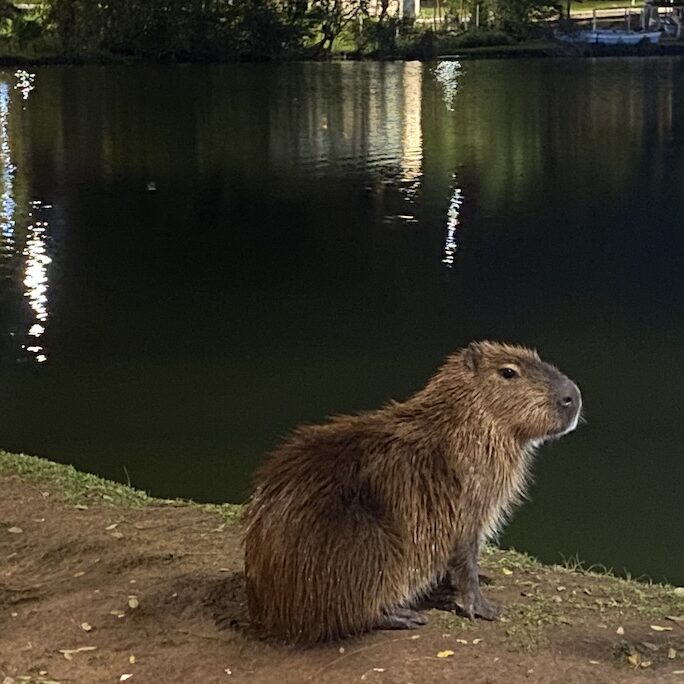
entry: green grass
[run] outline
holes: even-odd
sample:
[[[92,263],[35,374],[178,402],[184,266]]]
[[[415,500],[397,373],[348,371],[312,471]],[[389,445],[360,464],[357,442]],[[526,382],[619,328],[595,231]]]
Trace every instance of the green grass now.
[[[18,476],[39,486],[43,485],[51,491],[56,491],[66,503],[77,505],[96,503],[127,508],[149,505],[192,505],[199,506],[221,517],[224,522],[233,523],[239,518],[241,506],[233,504],[198,504],[185,500],[168,500],[155,498],[142,491],[121,483],[110,481],[91,474],[82,472],[69,465],[58,464],[44,459],[22,454],[14,454],[0,450],[0,476]]]
[[[71,466],[59,464],[43,459],[22,454],[16,454],[0,451],[0,475],[17,475],[36,484],[44,483],[57,490],[66,502],[76,504],[96,500],[103,503],[127,507],[147,505],[155,500],[144,492],[134,489],[123,484],[103,479],[91,474],[80,472]]]
[[[583,2],[571,1],[571,13],[581,11],[589,11],[595,9],[629,8],[635,11],[640,10],[643,6],[643,1],[640,0],[636,5],[632,6],[631,0],[584,0]],[[566,7],[564,3],[562,7]]]

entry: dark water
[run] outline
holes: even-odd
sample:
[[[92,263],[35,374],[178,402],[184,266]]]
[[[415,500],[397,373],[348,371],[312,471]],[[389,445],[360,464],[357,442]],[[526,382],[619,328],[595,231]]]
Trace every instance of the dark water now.
[[[11,71],[0,78],[0,354],[1,447],[41,455],[120,480],[159,494],[225,502],[243,499],[253,469],[289,426],[337,412],[375,407],[390,398],[402,399],[421,386],[446,353],[474,338],[499,338],[533,345],[578,381],[584,392],[588,425],[540,454],[530,501],[517,513],[503,541],[552,561],[575,554],[588,561],[684,583],[684,361],[684,60],[624,59],[619,60],[486,62],[463,65],[351,64],[264,66],[51,68],[36,70],[35,88],[24,101]]]

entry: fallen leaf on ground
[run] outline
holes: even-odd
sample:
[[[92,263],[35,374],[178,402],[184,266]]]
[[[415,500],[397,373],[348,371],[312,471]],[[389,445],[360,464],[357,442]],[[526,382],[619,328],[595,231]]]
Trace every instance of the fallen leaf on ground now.
[[[673,627],[666,627],[658,625],[650,625],[650,628],[654,631],[659,632],[668,631],[672,631]]]
[[[684,597],[684,587],[676,587],[674,590],[674,594],[675,596]]]
[[[684,616],[666,616],[666,619],[677,623],[684,624]]]
[[[482,642],[483,640],[480,638],[474,638],[472,642],[473,645],[476,645]]]
[[[627,659],[630,664],[635,667],[639,666],[640,658],[638,653],[634,653],[630,655],[629,655]]]
[[[674,648],[670,647],[668,651],[668,659],[675,659],[677,655],[677,651]]]
[[[621,626],[619,626],[616,630],[616,634],[620,635],[624,635],[624,628]]]
[[[13,534],[19,534],[23,533],[23,529],[19,527],[12,527],[8,528],[7,532]]]
[[[133,675],[131,674],[122,674],[119,679],[119,681],[125,681],[133,677]]]
[[[513,574],[513,571],[508,568],[504,567],[501,570],[504,575],[509,576]]]
[[[81,625],[80,625],[83,630],[87,632],[92,631],[93,628],[92,627],[88,622],[82,622]]]
[[[651,642],[644,641],[640,643],[642,644],[641,645],[651,651],[655,652],[659,650],[659,646],[658,645]]]
[[[454,651],[450,650],[448,650],[438,651],[437,656],[439,658],[446,658],[450,657],[454,655]]]
[[[64,658],[67,660],[72,660],[74,655],[83,652],[91,651],[96,650],[97,646],[85,646],[74,649],[59,649],[59,652],[63,654]]]
[[[135,609],[139,607],[139,602],[138,598],[134,595],[130,595],[128,598],[128,605],[131,609]]]

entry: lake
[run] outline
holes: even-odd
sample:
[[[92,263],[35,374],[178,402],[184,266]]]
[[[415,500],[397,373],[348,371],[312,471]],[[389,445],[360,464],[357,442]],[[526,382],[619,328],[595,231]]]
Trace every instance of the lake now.
[[[539,453],[529,500],[518,510],[501,541],[551,562],[574,556],[624,572],[684,584],[684,362],[684,60],[660,58],[630,59],[256,65],[36,67],[33,83],[6,70],[0,77],[0,354],[1,448],[44,456],[165,496],[221,502],[244,500],[254,468],[293,425],[405,398],[423,385],[445,355],[475,338],[494,338],[532,345],[582,386],[587,424]]]

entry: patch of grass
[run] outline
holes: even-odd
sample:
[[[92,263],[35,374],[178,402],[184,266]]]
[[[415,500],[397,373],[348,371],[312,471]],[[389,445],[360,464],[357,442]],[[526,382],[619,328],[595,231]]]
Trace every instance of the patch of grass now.
[[[506,609],[506,618],[505,631],[508,638],[516,647],[530,650],[544,643],[546,639],[546,629],[550,626],[562,624],[566,620],[565,611],[561,604],[554,602],[550,597],[540,594],[530,596],[526,600],[509,604]]]
[[[95,500],[113,505],[124,506],[140,506],[155,501],[145,493],[122,484],[100,478],[94,475],[81,472],[68,465],[58,464],[44,459],[22,454],[16,454],[0,451],[0,475],[17,475],[27,480],[46,485],[51,489],[55,489],[67,503],[84,503]]]
[[[15,454],[0,450],[0,476],[18,476],[59,495],[68,504],[90,504],[94,503],[119,507],[138,507],[148,505],[196,505],[218,516],[227,524],[233,524],[238,521],[242,507],[234,504],[198,504],[185,500],[167,500],[151,497],[147,493],[124,484],[104,479],[94,475],[76,470],[73,466],[55,463],[48,460],[23,454]]]
[[[608,575],[596,575],[596,579],[603,579],[602,583],[597,581],[594,591],[594,597],[599,606],[633,612],[641,616],[659,620],[669,615],[680,615],[684,610],[684,600],[676,595],[674,586],[642,582],[629,579],[624,579]]]
[[[627,8],[637,12],[641,8],[642,4],[636,5],[633,6],[629,0],[584,0],[580,1],[574,0],[571,4],[571,12],[584,11],[589,11],[595,8],[600,9]],[[565,9],[565,2],[562,7]]]
[[[439,609],[433,609],[429,611],[430,615],[430,622],[439,625],[441,630],[456,634],[470,630],[478,624],[476,622],[453,612]]]
[[[525,572],[541,571],[544,567],[538,560],[527,554],[516,551],[513,549],[501,549],[493,545],[489,544],[483,548],[481,555],[482,564],[485,568],[499,570],[503,571],[504,569],[517,570]]]
[[[587,567],[576,555],[563,560],[562,566],[558,566],[558,570],[573,574],[586,576],[592,581],[594,598],[599,607],[617,608],[632,611],[644,617],[661,617],[668,614],[681,614],[684,610],[684,600],[675,594],[675,587],[665,584],[654,583],[649,577],[634,578],[628,575],[624,578],[615,576],[611,569],[597,563]]]
[[[202,508],[217,515],[227,524],[234,524],[239,522],[242,512],[244,506],[237,504],[201,504]],[[188,502],[192,505],[192,502]]]

